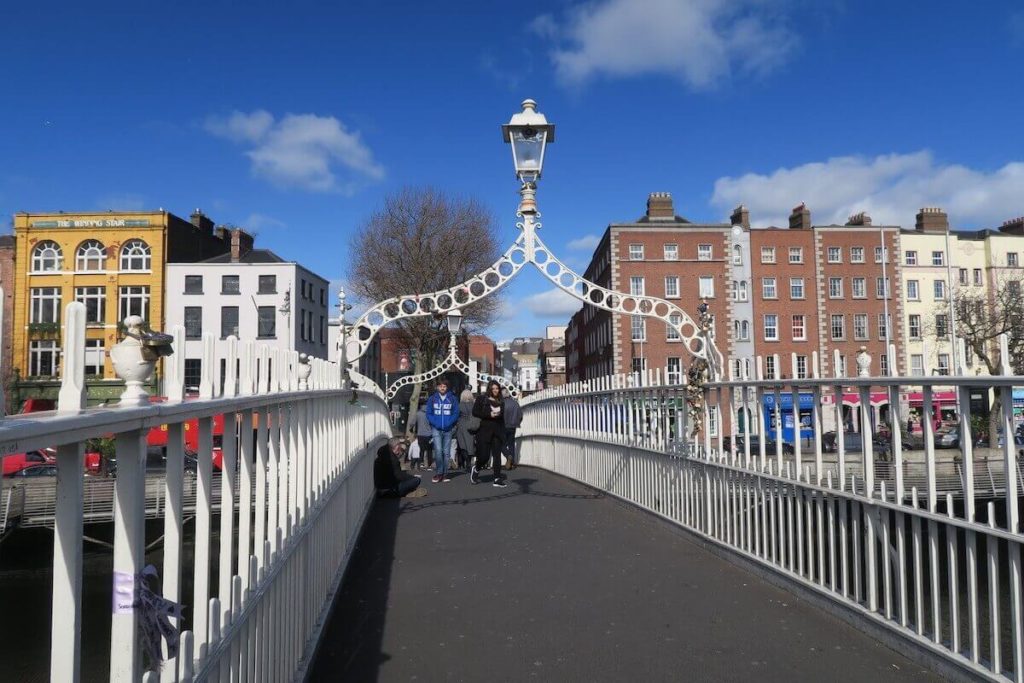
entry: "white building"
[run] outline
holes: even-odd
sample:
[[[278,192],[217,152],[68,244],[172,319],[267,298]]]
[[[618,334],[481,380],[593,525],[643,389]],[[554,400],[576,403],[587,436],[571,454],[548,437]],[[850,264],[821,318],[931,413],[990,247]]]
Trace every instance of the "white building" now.
[[[234,335],[241,341],[249,340],[326,359],[328,355],[328,281],[296,263],[284,260],[269,249],[251,249],[251,237],[248,245],[233,241],[232,252],[202,262],[167,265],[167,304],[165,308],[166,329],[171,330],[176,325],[182,325],[186,331],[184,355],[186,391],[195,391],[198,387],[202,364],[202,334],[212,332],[219,340]]]

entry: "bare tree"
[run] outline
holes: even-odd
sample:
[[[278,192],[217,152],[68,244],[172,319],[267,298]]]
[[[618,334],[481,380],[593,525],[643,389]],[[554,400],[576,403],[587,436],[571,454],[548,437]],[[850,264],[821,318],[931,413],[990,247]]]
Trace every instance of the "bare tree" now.
[[[1004,360],[1000,355],[999,337],[1005,334],[1008,339],[1009,365],[1014,374],[1020,374],[1024,369],[1024,300],[1021,295],[1023,270],[1005,270],[998,274],[989,284],[988,288],[959,285],[953,286],[950,292],[956,337],[963,340],[968,353],[975,355],[984,365],[990,375],[1001,374]],[[998,392],[991,407],[989,423],[989,434],[995,436],[999,420],[1000,402]],[[947,325],[950,311],[949,302],[936,306],[936,316],[943,316]]]
[[[356,294],[363,300],[375,302],[401,295],[423,294],[447,288],[465,281],[494,263],[500,255],[499,231],[493,213],[475,199],[452,197],[432,187],[403,189],[385,198],[383,207],[368,218],[351,241],[353,265],[348,282]],[[403,344],[415,351],[413,370],[417,374],[431,368],[447,353],[448,333],[444,317],[418,317],[397,322]],[[500,309],[500,299],[497,293],[463,308],[463,331],[472,332],[487,328],[495,319]],[[416,384],[409,405],[410,424],[415,413],[421,388]]]

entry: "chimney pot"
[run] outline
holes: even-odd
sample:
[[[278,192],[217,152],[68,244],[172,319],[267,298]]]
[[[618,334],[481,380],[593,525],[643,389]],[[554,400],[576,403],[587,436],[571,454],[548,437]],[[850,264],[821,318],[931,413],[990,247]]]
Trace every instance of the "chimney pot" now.
[[[190,216],[192,224],[207,234],[213,234],[214,222],[199,209],[197,208]]]
[[[857,213],[850,216],[846,225],[851,226],[872,226],[872,217],[864,211]]]
[[[1024,216],[1020,216],[1003,222],[999,230],[1003,233],[1018,235],[1024,235]]]

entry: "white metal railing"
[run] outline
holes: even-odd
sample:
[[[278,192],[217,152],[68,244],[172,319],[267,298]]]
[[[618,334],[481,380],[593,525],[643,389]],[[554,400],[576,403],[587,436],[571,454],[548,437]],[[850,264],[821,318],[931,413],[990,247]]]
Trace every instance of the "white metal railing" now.
[[[1024,622],[1022,618],[1019,448],[1014,442],[1012,387],[1024,385],[1024,377],[818,377],[815,358],[808,380],[748,379],[708,384],[702,392],[707,409],[699,432],[688,421],[686,385],[662,383],[660,372],[602,378],[545,391],[523,401],[521,461],[568,476],[639,505],[839,603],[970,674],[1002,680],[1024,680]],[[905,451],[900,428],[879,435],[870,393],[887,394],[891,425],[905,424],[906,392],[914,386],[922,395],[923,435],[919,450]],[[993,436],[989,457],[979,459],[972,439],[970,393],[983,389],[1000,399],[1001,447]],[[938,451],[932,418],[934,390],[947,386],[959,393],[959,447]],[[844,425],[841,396],[850,396],[851,410],[860,412],[862,454],[846,453],[844,429],[837,429],[837,453],[823,453],[821,434],[828,422]],[[808,440],[784,438],[783,393],[798,407],[801,393],[813,396],[804,419],[814,435]],[[878,458],[876,450],[890,451],[885,459]],[[751,418],[737,420],[744,409]],[[975,482],[981,472],[990,480]]]
[[[57,446],[58,473],[53,511],[54,547],[50,680],[80,681],[84,446],[88,439],[113,435],[116,440],[117,469],[113,501],[115,598],[109,664],[111,681],[284,680],[301,677],[372,497],[372,450],[391,433],[386,407],[378,395],[344,388],[337,365],[246,342],[240,346],[233,338],[218,346],[211,335],[205,335],[200,399],[182,400],[183,360],[175,354],[164,360],[168,401],[137,407],[109,407],[81,410],[81,377],[65,377],[58,412],[0,418],[0,454]],[[166,473],[163,486],[164,550],[160,579],[163,598],[183,604],[190,627],[180,633],[180,653],[157,668],[147,655],[144,641],[151,616],[137,604],[133,584],[144,568],[147,487],[144,469],[147,431],[167,424]],[[198,426],[197,470],[194,485],[194,541],[191,552],[182,539],[186,502],[183,467],[185,423],[194,420]],[[83,361],[84,346],[70,343],[84,338],[73,303],[68,307],[65,355]],[[215,416],[224,415],[223,469],[215,474],[212,465]],[[239,512],[219,515],[219,538],[211,533],[217,508]],[[181,594],[185,571],[192,573],[192,595]],[[175,328],[175,348],[183,349],[184,329]],[[213,374],[224,360],[225,377]]]

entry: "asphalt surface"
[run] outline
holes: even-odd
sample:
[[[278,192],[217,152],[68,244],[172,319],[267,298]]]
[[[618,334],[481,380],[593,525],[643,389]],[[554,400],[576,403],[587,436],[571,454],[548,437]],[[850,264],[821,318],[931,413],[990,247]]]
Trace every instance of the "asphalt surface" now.
[[[492,488],[489,474],[475,487],[464,474],[447,484],[424,481],[428,497],[375,502],[364,527],[311,671],[312,681],[939,681],[939,677],[841,621],[707,551],[669,523],[559,476],[529,467],[510,472],[508,489]]]

